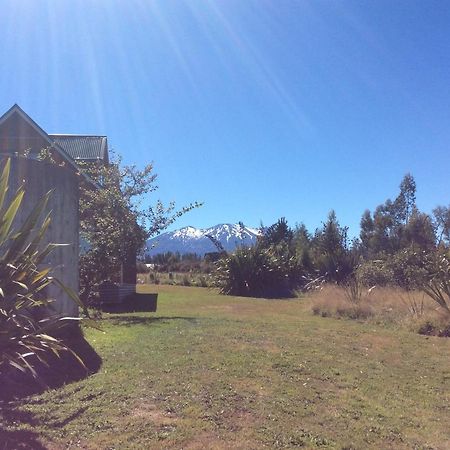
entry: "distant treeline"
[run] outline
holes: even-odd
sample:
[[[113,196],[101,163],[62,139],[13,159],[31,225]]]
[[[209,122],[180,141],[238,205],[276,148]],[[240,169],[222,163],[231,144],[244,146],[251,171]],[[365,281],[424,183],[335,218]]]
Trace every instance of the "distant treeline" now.
[[[334,211],[330,212],[325,222],[312,233],[302,223],[291,229],[283,217],[274,224],[262,230],[262,234],[255,247],[242,247],[220,261],[216,281],[224,294],[275,297],[292,295],[295,290],[304,288],[318,280],[340,283],[347,283],[353,280],[368,286],[377,285],[395,285],[410,289],[429,286],[430,280],[439,278],[449,282],[450,268],[449,258],[450,236],[450,206],[436,207],[431,216],[418,210],[416,203],[416,184],[412,175],[408,174],[401,181],[399,194],[393,200],[389,199],[377,207],[374,212],[367,210],[363,213],[359,238],[349,240],[347,227],[340,224]]]
[[[161,272],[195,272],[210,273],[214,268],[212,264],[222,257],[222,252],[213,252],[207,253],[203,256],[195,253],[188,253],[182,254],[179,252],[164,252],[166,253],[157,254],[153,256],[145,256],[145,264],[153,264],[156,269]],[[140,266],[141,270],[145,270],[141,264]]]

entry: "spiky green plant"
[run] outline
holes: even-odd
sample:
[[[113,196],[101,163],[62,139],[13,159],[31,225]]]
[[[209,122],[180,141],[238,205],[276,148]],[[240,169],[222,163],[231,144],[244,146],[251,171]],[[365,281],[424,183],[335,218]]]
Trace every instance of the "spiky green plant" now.
[[[9,201],[6,201],[11,163],[9,158],[4,165],[0,178],[0,374],[12,366],[21,371],[37,376],[34,364],[37,360],[45,364],[49,352],[58,355],[62,352],[68,351],[78,358],[62,341],[52,336],[57,329],[68,322],[79,319],[51,315],[47,308],[53,300],[47,297],[45,288],[52,284],[58,285],[76,302],[82,306],[78,296],[51,276],[51,268],[45,264],[46,257],[60,244],[44,243],[44,238],[51,220],[50,213],[44,215],[51,192],[42,197],[20,226],[16,226],[25,192],[23,186],[18,189]]]
[[[450,315],[450,255],[446,252],[438,252],[428,255],[428,266],[429,276],[427,281],[422,286],[422,290],[440,306],[446,313]]]
[[[294,290],[299,286],[301,269],[295,258],[277,251],[274,247],[265,248],[258,245],[239,248],[234,252],[218,261],[215,277],[215,283],[223,294],[231,295],[274,298],[281,297],[289,297],[294,295]]]

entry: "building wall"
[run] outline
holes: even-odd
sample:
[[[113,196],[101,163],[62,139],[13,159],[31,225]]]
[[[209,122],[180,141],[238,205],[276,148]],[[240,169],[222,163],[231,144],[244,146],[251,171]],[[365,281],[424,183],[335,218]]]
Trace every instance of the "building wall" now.
[[[79,254],[79,198],[78,177],[71,169],[50,163],[14,156],[11,160],[11,167],[9,197],[23,184],[25,188],[25,195],[17,222],[23,222],[28,214],[47,191],[53,190],[47,209],[52,211],[52,220],[45,238],[46,242],[69,244],[55,250],[49,256],[46,262],[57,268],[52,273],[66,285],[78,293],[79,289],[79,270],[78,266]],[[55,312],[68,316],[78,316],[78,308],[68,296],[58,288],[51,286],[49,290],[49,295],[56,300],[52,308]]]
[[[17,113],[13,113],[3,124],[0,125],[0,153],[6,153],[12,155],[16,153],[22,154],[25,152],[29,151],[31,156],[35,156],[39,154],[41,150],[49,147],[49,142]],[[59,163],[63,162],[62,158],[55,150],[52,153],[53,158]]]

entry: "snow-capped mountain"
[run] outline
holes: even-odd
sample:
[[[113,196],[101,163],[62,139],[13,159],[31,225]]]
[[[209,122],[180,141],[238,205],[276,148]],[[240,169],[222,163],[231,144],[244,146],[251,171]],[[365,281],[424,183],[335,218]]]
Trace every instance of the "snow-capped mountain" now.
[[[257,237],[260,232],[258,229],[246,227],[239,224],[220,224],[203,230],[190,226],[185,227],[172,232],[167,232],[160,235],[147,241],[147,255],[151,256],[162,253],[171,252],[178,252],[182,254],[189,253],[195,253],[199,255],[204,255],[205,253],[218,251],[212,240],[215,240],[221,244],[226,251],[231,251],[240,245],[253,245],[256,241]],[[206,236],[210,236],[214,239],[212,239]]]

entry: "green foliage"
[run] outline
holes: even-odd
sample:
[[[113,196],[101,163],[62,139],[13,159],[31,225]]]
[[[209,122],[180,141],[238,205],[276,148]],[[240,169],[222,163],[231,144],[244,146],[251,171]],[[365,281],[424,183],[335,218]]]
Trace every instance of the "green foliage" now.
[[[392,280],[393,284],[407,290],[416,289],[420,289],[423,285],[427,276],[427,269],[426,252],[415,248],[414,245],[410,247],[406,248],[387,258],[384,263],[386,270],[392,274]]]
[[[393,274],[390,268],[385,266],[383,259],[378,259],[376,260],[368,260],[359,265],[357,269],[356,268],[359,279],[363,285],[367,287],[378,286],[385,286],[393,284]]]
[[[258,240],[257,244],[252,247],[240,247],[233,254],[224,256],[218,263],[215,279],[222,293],[232,295],[273,298],[282,297],[290,297],[294,295],[296,289],[304,285],[308,278],[305,270],[293,244],[294,233],[288,226],[286,221],[283,217],[270,227],[264,229],[263,234]]]
[[[260,243],[263,247],[268,248],[272,246],[284,245],[290,247],[294,236],[293,231],[289,227],[285,218],[282,217],[274,224],[265,229],[263,234],[260,239]]]
[[[226,260],[227,272],[222,270],[223,291],[240,295],[262,295],[258,290],[267,292],[271,283],[275,286],[288,286],[287,290],[304,286],[306,279],[326,280],[345,286],[351,298],[358,299],[360,286],[368,287],[393,285],[407,290],[422,289],[424,285],[440,305],[447,305],[444,269],[435,270],[436,275],[431,275],[434,266],[432,262],[438,247],[445,250],[450,242],[450,208],[439,207],[434,210],[435,221],[428,215],[419,211],[416,205],[416,184],[412,175],[406,174],[400,184],[400,192],[394,200],[388,199],[376,208],[374,214],[366,210],[361,219],[360,240],[348,241],[348,228],[340,224],[333,210],[312,237],[303,223],[291,230],[284,218],[263,230],[263,234],[259,239],[255,250],[248,249],[237,252]],[[229,278],[229,284],[223,282],[225,272]],[[436,231],[440,237],[437,245]]]
[[[415,201],[416,197],[416,184],[412,175],[406,174],[400,185],[400,192],[394,201],[388,199],[385,203],[378,206],[372,215],[367,209],[363,215],[360,223],[361,227],[360,238],[360,250],[365,257],[376,258],[381,254],[393,254],[398,251],[413,245],[422,250],[429,250],[433,248],[436,242],[435,227],[430,217],[417,209]]]
[[[192,284],[191,280],[188,274],[184,274],[182,280],[182,285],[185,286],[191,286]]]
[[[426,262],[427,266],[428,275],[426,280],[422,286],[423,291],[428,295],[442,308],[448,313],[450,314],[450,257],[448,253],[442,252],[436,252],[436,253],[429,255]]]
[[[388,286],[388,285],[400,287],[406,290],[420,289],[427,278],[427,253],[412,246],[410,246],[391,255],[382,254],[379,259],[373,260],[365,260],[357,269],[357,273],[359,278],[364,285],[368,287],[375,286]]]
[[[62,286],[60,282],[51,276],[51,267],[45,267],[45,259],[58,244],[44,244],[44,238],[51,221],[50,214],[43,217],[51,192],[47,193],[34,208],[20,226],[14,227],[20,213],[24,192],[23,186],[14,194],[9,202],[6,201],[10,168],[10,160],[6,161],[0,179],[0,374],[11,366],[24,372],[29,372],[37,376],[32,361],[45,362],[46,355],[50,352],[58,354],[63,351],[70,351],[65,344],[51,335],[64,324],[75,319],[51,316],[48,308],[53,300],[47,297],[46,288],[53,283],[66,290],[74,300],[82,306],[76,295]]]
[[[327,221],[323,225],[322,229],[317,230],[313,239],[314,264],[320,275],[324,276],[330,281],[343,282],[353,273],[357,260],[357,256],[350,251],[347,236],[348,228],[340,225],[334,211],[330,211]]]
[[[86,300],[103,280],[120,281],[122,264],[135,264],[136,256],[143,248],[147,239],[163,230],[174,222],[180,216],[198,205],[194,204],[176,211],[173,202],[166,208],[159,200],[152,206],[143,207],[144,199],[148,205],[148,196],[158,188],[155,184],[156,178],[150,163],[141,170],[134,166],[122,166],[120,157],[116,157],[111,164],[84,163],[81,168],[100,185],[98,190],[87,186],[82,189],[80,201],[80,217],[81,235],[90,244],[90,248],[80,259],[80,272],[82,297]]]
[[[211,271],[212,263],[204,258],[194,253],[181,254],[178,252],[174,253],[169,251],[164,253],[157,254],[153,256],[147,256],[145,259],[146,262],[154,265],[160,272],[202,272],[206,273]]]
[[[400,246],[403,248],[411,246],[424,251],[429,251],[434,249],[436,245],[436,238],[435,227],[430,216],[424,213],[422,213],[416,208],[414,208],[407,222],[404,227],[401,237]]]
[[[435,219],[435,225],[438,235],[438,243],[445,243],[446,245],[450,245],[450,205],[447,207],[439,206],[433,210],[433,214]]]
[[[287,297],[292,296],[296,285],[296,280],[292,277],[292,273],[296,271],[296,262],[294,258],[282,254],[278,254],[273,247],[265,248],[259,245],[251,247],[243,247],[238,249],[232,254],[219,261],[216,276],[216,282],[222,294],[233,295],[274,298],[277,297]]]

